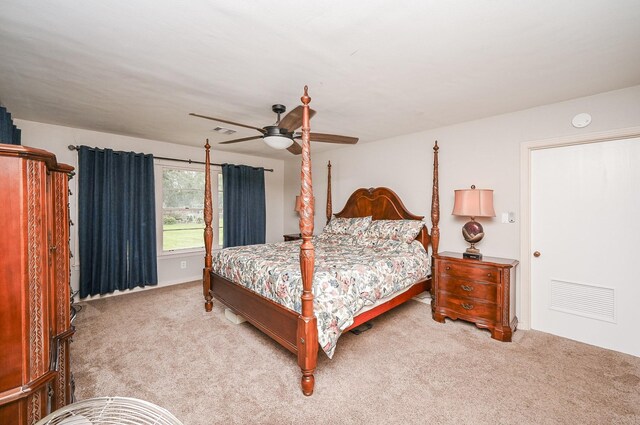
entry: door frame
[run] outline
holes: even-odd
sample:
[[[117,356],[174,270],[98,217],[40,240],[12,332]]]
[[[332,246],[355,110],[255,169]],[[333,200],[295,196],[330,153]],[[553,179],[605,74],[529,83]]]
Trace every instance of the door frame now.
[[[520,209],[521,213],[520,234],[520,294],[520,301],[519,328],[526,330],[531,328],[531,257],[532,253],[531,238],[531,152],[537,150],[568,146],[626,139],[640,137],[640,127],[630,127],[602,132],[565,136],[554,138],[524,142],[520,145],[520,168],[521,172],[520,185]]]

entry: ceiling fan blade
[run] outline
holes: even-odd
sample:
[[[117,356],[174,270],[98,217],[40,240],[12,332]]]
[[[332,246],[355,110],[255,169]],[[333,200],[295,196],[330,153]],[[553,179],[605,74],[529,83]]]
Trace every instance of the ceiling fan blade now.
[[[287,148],[288,151],[295,155],[300,155],[302,152],[302,147],[295,141],[293,141],[293,144]]]
[[[303,106],[299,105],[288,113],[282,118],[278,124],[278,127],[287,129],[289,133],[294,131],[302,126],[302,116]],[[309,108],[309,118],[311,118],[315,115],[316,111]]]
[[[228,141],[219,142],[218,144],[229,144],[241,142],[258,139],[262,139],[262,136],[251,136],[253,137],[248,137],[230,140]]]
[[[207,119],[224,123],[236,126],[252,129],[259,131],[261,133],[265,133],[265,129],[252,126],[234,122],[218,118],[207,116],[202,115],[193,113],[189,113],[189,115],[201,118]]]
[[[310,141],[320,142],[342,144],[356,144],[359,139],[355,137],[353,137],[338,135],[320,133],[310,132]]]

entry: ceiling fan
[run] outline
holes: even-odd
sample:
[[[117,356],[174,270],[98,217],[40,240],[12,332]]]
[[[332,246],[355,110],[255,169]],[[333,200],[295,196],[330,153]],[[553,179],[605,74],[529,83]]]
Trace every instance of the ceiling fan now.
[[[302,116],[303,106],[298,106],[291,111],[281,119],[281,115],[286,111],[286,106],[279,104],[272,105],[272,111],[277,114],[277,120],[275,124],[266,126],[261,128],[214,117],[191,113],[189,115],[255,130],[262,134],[255,136],[242,138],[220,142],[220,144],[230,144],[252,140],[261,139],[269,146],[276,149],[286,149],[293,154],[297,155],[301,154],[302,150],[301,145],[294,140],[302,138],[302,133],[295,131],[302,126]],[[359,138],[338,135],[310,132],[310,141],[343,144],[354,144],[358,142]],[[309,113],[309,118],[313,117],[316,112],[310,108]]]

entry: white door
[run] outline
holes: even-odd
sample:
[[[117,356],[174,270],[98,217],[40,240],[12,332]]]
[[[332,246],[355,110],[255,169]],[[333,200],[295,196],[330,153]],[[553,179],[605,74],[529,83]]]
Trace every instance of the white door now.
[[[536,150],[531,152],[531,255],[540,254],[531,258],[531,328],[640,357],[640,138],[629,139]]]

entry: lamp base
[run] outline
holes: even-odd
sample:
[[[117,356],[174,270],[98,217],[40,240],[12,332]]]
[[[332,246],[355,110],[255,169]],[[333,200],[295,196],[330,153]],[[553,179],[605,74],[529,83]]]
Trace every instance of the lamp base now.
[[[478,242],[483,238],[484,234],[483,229],[480,223],[475,222],[472,217],[472,220],[466,223],[462,230],[463,235],[466,241],[470,243],[470,245],[463,254],[463,258],[469,259],[482,260],[482,255],[478,249],[474,246]]]
[[[483,255],[479,252],[464,252],[463,254],[463,258],[467,259],[482,260]]]

